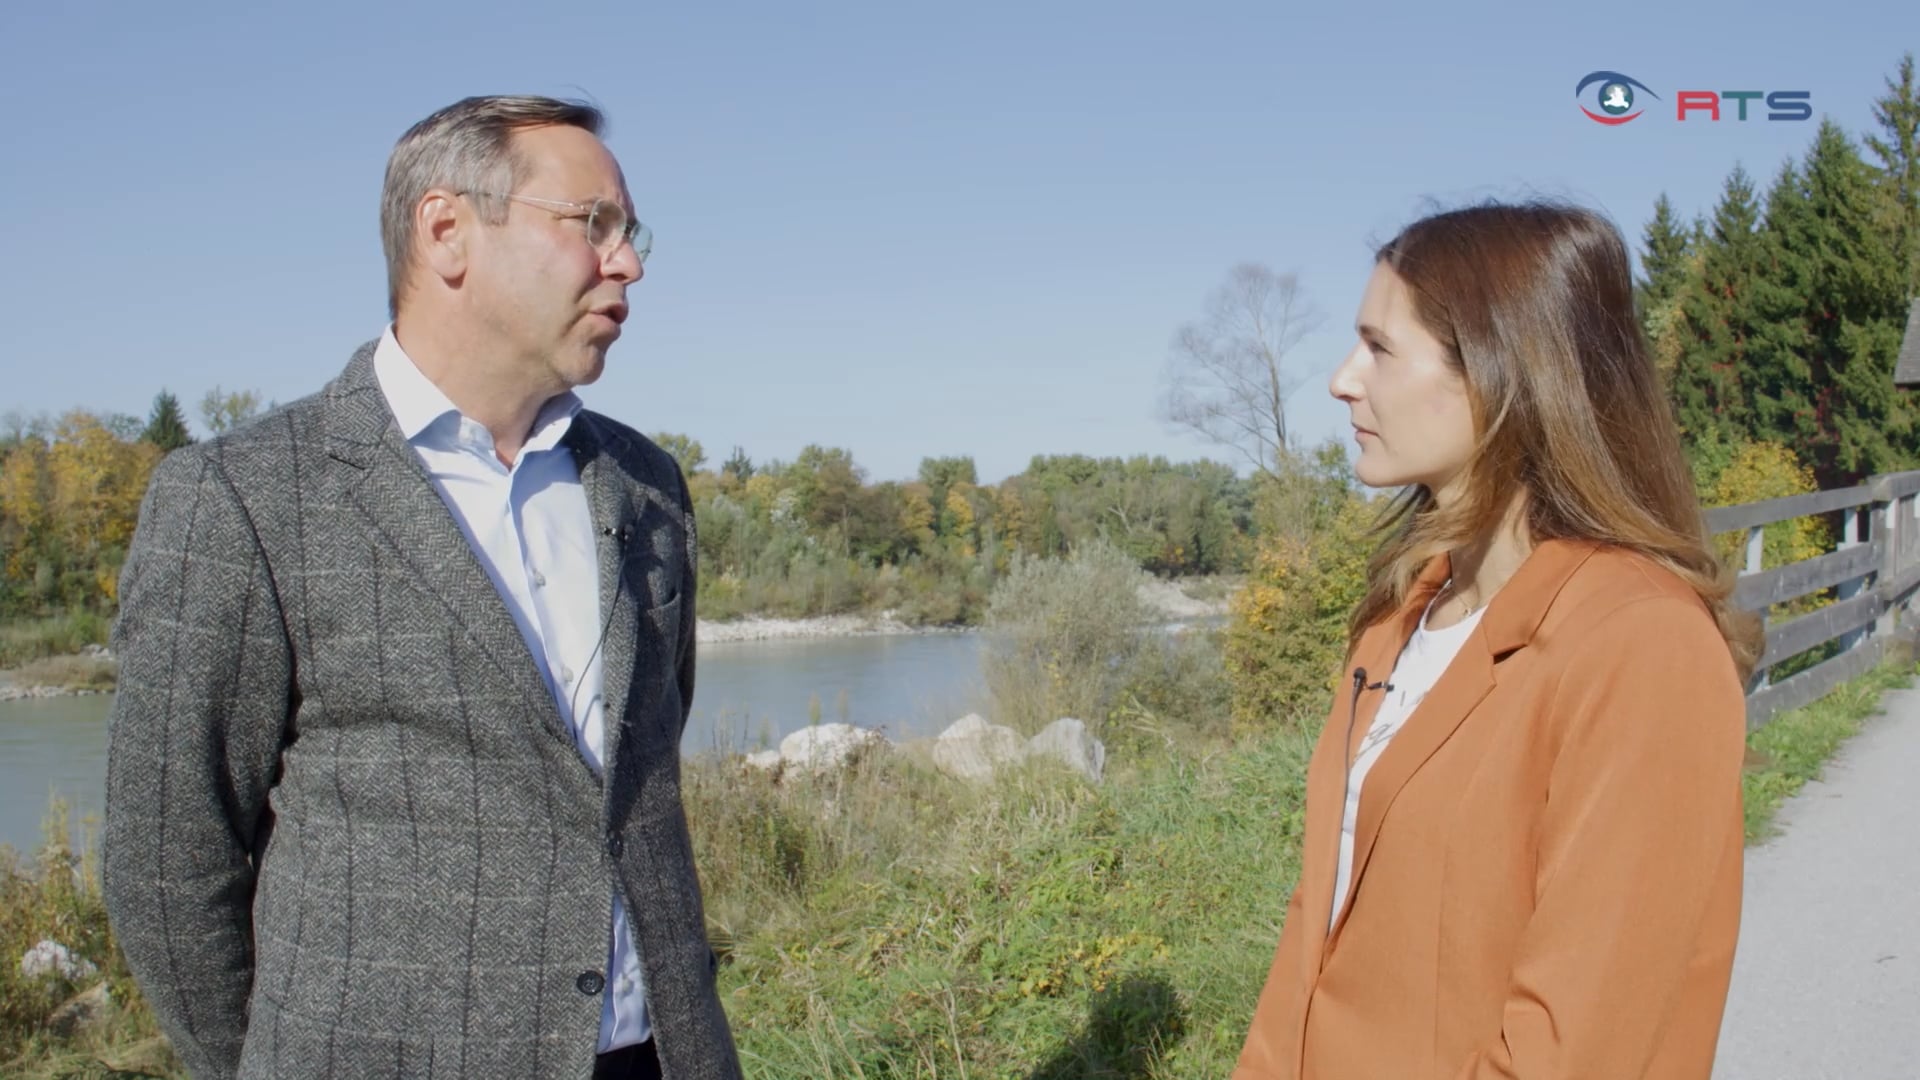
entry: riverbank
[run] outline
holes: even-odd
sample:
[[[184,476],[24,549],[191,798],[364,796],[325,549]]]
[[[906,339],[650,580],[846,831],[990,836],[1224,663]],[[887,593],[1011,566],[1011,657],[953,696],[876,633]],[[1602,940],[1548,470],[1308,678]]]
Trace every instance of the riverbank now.
[[[699,621],[696,632],[697,640],[702,644],[794,638],[821,638],[895,634],[920,634],[966,632],[978,628],[970,625],[937,626],[915,625],[900,620],[892,610],[873,614],[848,614],[789,619],[757,616],[748,616],[723,622]],[[1197,597],[1177,582],[1155,579],[1139,589],[1140,596],[1150,609],[1169,621],[1218,617],[1227,614],[1230,586],[1213,578],[1196,582]]]
[[[899,619],[893,610],[867,614],[843,614],[797,618],[750,616],[724,621],[699,621],[695,636],[701,645],[785,639],[817,639],[882,635],[955,633],[978,629],[969,625],[941,626],[915,625]],[[110,649],[90,644],[74,654],[43,658],[0,673],[0,702],[17,700],[112,692],[116,665]],[[1156,579],[1141,587],[1140,596],[1154,612],[1171,621],[1213,618],[1225,615],[1234,582],[1209,577],[1185,583]]]
[[[111,652],[102,646],[88,645],[76,653],[37,659],[10,670],[0,670],[0,702],[30,699],[109,693],[114,688],[117,664]]]

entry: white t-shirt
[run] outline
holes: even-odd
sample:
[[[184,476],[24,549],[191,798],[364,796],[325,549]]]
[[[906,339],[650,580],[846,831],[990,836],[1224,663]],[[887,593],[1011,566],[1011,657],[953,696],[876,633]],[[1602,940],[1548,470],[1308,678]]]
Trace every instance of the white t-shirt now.
[[[1485,612],[1484,606],[1450,627],[1431,631],[1426,624],[1432,605],[1431,601],[1419,625],[1401,653],[1387,682],[1386,695],[1362,742],[1352,766],[1344,809],[1333,907],[1329,920],[1329,933],[1343,909],[1352,872],[1357,815],[1364,778],[1393,738],[1446,670]]]

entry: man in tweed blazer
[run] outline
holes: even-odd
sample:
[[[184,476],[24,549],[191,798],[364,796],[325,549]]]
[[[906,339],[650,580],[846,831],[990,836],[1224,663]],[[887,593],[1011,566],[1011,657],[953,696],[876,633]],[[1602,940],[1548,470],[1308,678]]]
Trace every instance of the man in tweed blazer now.
[[[694,686],[694,523],[687,487],[674,459],[636,432],[581,407],[571,389],[599,377],[649,245],[592,108],[535,97],[464,100],[417,124],[393,151],[382,205],[394,323],[321,391],[218,439],[171,453],[155,472],[123,576],[115,639],[122,666],[111,736],[105,836],[105,892],[117,937],[163,1028],[195,1077],[665,1077],[671,1080],[739,1080],[740,1068],[719,999],[681,795],[678,748]]]

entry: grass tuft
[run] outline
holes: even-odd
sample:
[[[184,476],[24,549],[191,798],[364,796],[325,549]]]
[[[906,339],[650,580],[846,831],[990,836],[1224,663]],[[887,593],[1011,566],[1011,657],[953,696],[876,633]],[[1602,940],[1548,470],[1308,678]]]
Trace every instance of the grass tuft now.
[[[1858,732],[1865,721],[1880,711],[1882,697],[1888,690],[1909,686],[1920,666],[1907,662],[1888,663],[1852,681],[1843,683],[1828,695],[1799,709],[1778,714],[1748,738],[1749,762],[1743,780],[1747,843],[1762,841],[1775,834],[1775,818],[1781,805],[1811,780],[1819,777],[1823,767],[1843,742]]]

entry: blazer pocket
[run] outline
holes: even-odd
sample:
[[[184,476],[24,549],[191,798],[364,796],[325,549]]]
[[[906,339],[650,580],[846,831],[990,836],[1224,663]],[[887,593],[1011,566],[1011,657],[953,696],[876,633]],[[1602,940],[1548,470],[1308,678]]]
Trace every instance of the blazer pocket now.
[[[641,632],[663,640],[671,646],[678,640],[682,597],[677,592],[672,598],[645,610],[642,615]]]

